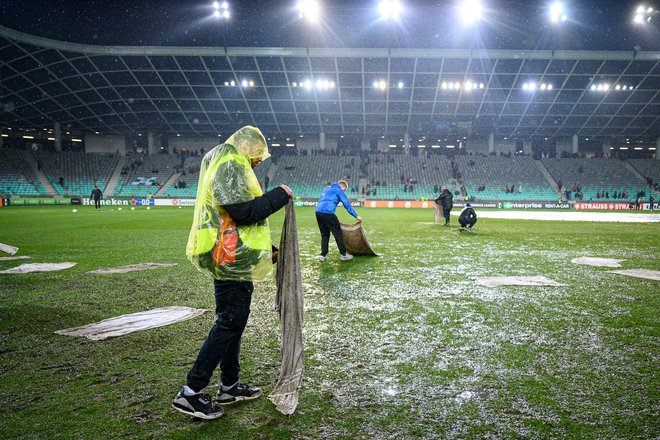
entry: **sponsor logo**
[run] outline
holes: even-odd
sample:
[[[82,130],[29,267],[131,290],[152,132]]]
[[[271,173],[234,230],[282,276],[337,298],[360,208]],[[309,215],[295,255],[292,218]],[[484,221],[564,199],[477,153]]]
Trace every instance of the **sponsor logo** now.
[[[155,205],[155,200],[153,199],[131,199],[129,203],[133,206],[151,206]]]
[[[595,203],[591,202],[587,203],[583,202],[577,202],[573,204],[573,209],[578,210],[629,210],[629,204],[627,203],[616,202],[612,203]]]

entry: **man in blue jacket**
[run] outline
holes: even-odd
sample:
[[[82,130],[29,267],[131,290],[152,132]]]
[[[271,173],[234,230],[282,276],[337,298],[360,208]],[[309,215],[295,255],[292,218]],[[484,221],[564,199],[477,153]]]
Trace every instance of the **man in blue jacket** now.
[[[334,236],[340,253],[340,260],[351,260],[353,256],[347,253],[342,234],[340,223],[335,213],[338,204],[340,200],[347,211],[361,223],[362,219],[352,207],[345,193],[348,186],[345,180],[341,180],[338,182],[334,182],[330,185],[324,188],[317,204],[316,211],[316,217],[321,235],[321,254],[319,258],[322,261],[327,261],[328,248],[330,233]]]

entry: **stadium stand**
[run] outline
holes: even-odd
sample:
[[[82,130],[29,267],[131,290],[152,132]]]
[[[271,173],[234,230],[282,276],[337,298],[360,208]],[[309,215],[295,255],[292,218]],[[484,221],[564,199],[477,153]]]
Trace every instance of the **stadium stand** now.
[[[580,186],[583,201],[601,201],[605,192],[611,200],[633,200],[639,192],[648,195],[649,187],[654,188],[660,176],[660,161],[653,159],[620,159],[549,158],[538,161],[527,156],[500,156],[458,155],[451,157],[433,154],[425,155],[364,153],[360,155],[289,155],[273,158],[259,165],[255,171],[262,186],[267,183],[269,188],[282,184],[290,185],[295,195],[305,199],[316,199],[325,185],[334,180],[345,179],[349,182],[348,196],[352,199],[415,200],[435,198],[445,184],[461,199],[466,195],[477,200],[513,200],[557,201],[558,196],[550,180],[562,183],[563,189],[572,191],[571,200],[576,200],[573,185]],[[29,151],[5,147],[0,164],[0,194],[12,196],[47,196],[47,192],[33,171],[40,168],[60,196],[89,196],[95,183],[104,191],[111,175],[120,162],[117,155],[100,153]],[[173,175],[176,180],[159,195],[171,198],[195,198],[202,156],[159,155],[151,156],[133,156],[126,157],[124,169],[114,194],[105,194],[105,197],[147,197],[149,193],[155,196],[159,188]],[[506,185],[515,187],[513,192],[505,192]]]
[[[41,185],[29,166],[27,165],[29,161],[33,160],[26,151],[15,149],[6,148],[1,151],[2,160],[0,160],[0,194],[12,196],[42,196],[46,195],[46,189]]]
[[[118,161],[118,155],[103,153],[94,153],[72,152],[68,151],[57,153],[45,151],[34,151],[34,155],[45,175],[60,196],[79,196],[88,197],[96,183],[103,192]]]
[[[183,161],[181,177],[172,185],[166,189],[165,196],[171,198],[195,198],[196,195],[202,156],[189,156]],[[254,171],[263,189],[264,182],[271,165],[272,161],[269,160],[257,166]]]
[[[168,179],[176,172],[176,168],[180,165],[181,161],[180,157],[169,155],[159,155],[147,156],[137,155],[129,158],[123,171],[113,195],[120,197],[146,197],[150,194],[153,196]]]
[[[618,194],[625,193],[626,197],[619,197],[615,199],[626,200],[636,197],[637,193],[645,190],[646,182],[627,168],[625,162],[617,159],[608,159],[596,158],[592,159],[570,158],[541,159],[556,182],[561,182],[564,189],[575,193],[574,187],[580,188],[583,194],[582,201],[596,201],[600,199],[599,193],[607,193],[609,199],[613,199],[614,192]],[[571,199],[575,199],[575,194],[571,194]]]
[[[650,178],[655,183],[657,183],[660,176],[660,160],[652,159],[629,159],[628,162],[645,178]]]
[[[314,156],[297,156],[285,155],[278,159],[277,168],[270,186],[285,184],[290,187],[295,195],[302,198],[317,199],[323,187],[329,182],[344,179],[348,181],[349,186],[353,187],[357,182],[357,178],[358,172],[357,168],[359,161],[358,156],[328,156],[324,155]],[[351,198],[357,198],[357,193],[349,190],[347,195]]]
[[[422,156],[369,154],[368,163],[367,186],[364,195],[369,199],[414,200],[418,200],[422,198],[436,198],[443,185],[453,187],[457,179],[451,178],[451,167],[450,160],[445,156],[436,155]]]
[[[542,174],[535,160],[527,156],[504,157],[500,156],[456,156],[457,171],[461,174],[463,183],[467,190],[469,196],[482,200],[509,200],[516,201],[521,200],[556,201],[558,197],[551,185]]]

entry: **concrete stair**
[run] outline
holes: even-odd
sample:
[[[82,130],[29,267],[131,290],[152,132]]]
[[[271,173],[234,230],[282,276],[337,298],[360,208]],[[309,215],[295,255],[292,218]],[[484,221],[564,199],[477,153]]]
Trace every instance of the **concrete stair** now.
[[[104,193],[104,197],[108,198],[113,196],[114,191],[119,181],[121,174],[122,169],[125,165],[126,161],[126,157],[121,156],[118,161],[117,165],[110,178],[103,193]]]
[[[645,186],[649,185],[648,184],[645,177],[629,162],[626,160],[623,162],[626,167],[640,182],[642,184]]]
[[[566,201],[565,195],[561,193],[560,189],[557,183],[541,160],[534,160],[535,164],[546,180],[551,186],[557,195],[561,197],[562,201]]]
[[[167,193],[167,189],[172,185],[178,181],[182,174],[180,173],[174,173],[165,183],[155,194],[155,197],[162,197],[166,195]]]
[[[28,151],[24,152],[25,161],[28,167],[33,174],[39,181],[46,191],[47,195],[51,197],[61,197],[47,178],[43,172],[37,169],[36,160]]]

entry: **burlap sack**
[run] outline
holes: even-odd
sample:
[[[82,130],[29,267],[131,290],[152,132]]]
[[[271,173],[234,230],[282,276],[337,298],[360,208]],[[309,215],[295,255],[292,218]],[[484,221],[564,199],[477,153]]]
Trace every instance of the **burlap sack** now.
[[[347,252],[355,256],[378,256],[373,250],[367,238],[361,223],[360,222],[351,225],[341,224],[342,233]]]

